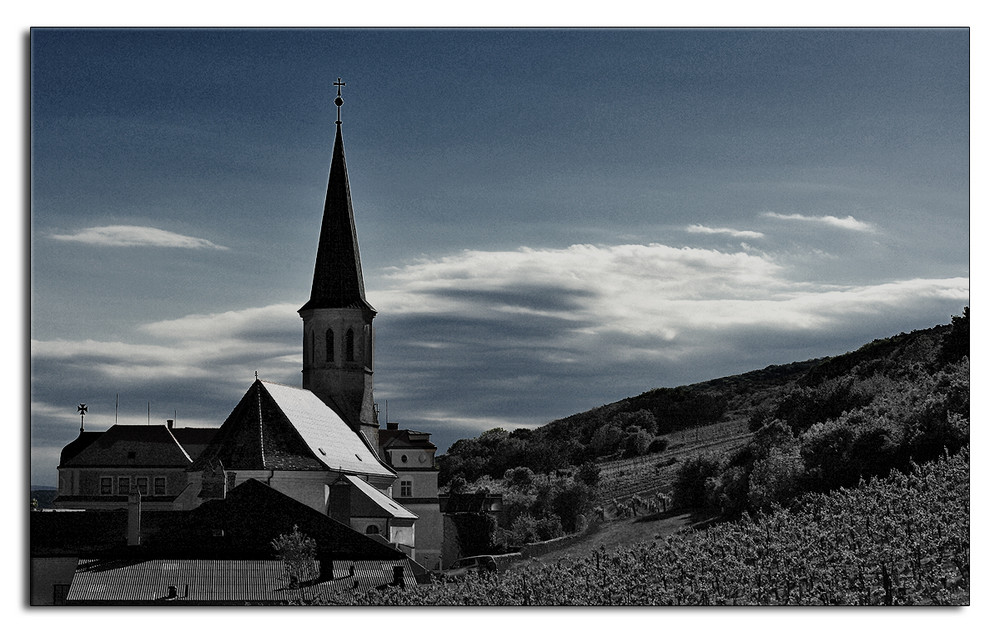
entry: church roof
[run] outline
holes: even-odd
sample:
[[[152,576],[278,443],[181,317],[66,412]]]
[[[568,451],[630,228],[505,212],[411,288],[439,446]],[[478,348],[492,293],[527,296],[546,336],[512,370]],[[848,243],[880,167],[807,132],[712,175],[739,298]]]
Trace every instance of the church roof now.
[[[363,277],[349,184],[341,125],[338,117],[332,161],[325,203],[310,299],[299,311],[323,308],[361,308],[374,314],[375,310],[366,301]]]
[[[345,475],[343,478],[362,493],[366,497],[370,500],[375,507],[386,517],[401,519],[417,519],[417,516],[397,503],[392,499],[357,477],[352,475]]]
[[[226,469],[258,470],[341,471],[349,473],[394,476],[392,472],[377,458],[358,433],[354,432],[340,416],[308,390],[256,380],[191,468],[196,470],[219,459]]]
[[[217,429],[170,429],[162,425],[152,426],[117,424],[102,432],[85,432],[62,450],[60,467],[187,467]]]

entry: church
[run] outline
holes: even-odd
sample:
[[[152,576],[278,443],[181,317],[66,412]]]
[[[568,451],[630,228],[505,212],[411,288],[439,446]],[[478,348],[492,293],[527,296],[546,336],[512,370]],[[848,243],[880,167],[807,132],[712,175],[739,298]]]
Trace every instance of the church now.
[[[249,481],[256,481],[362,534],[387,544],[426,569],[440,568],[443,535],[434,447],[427,433],[399,429],[396,423],[381,429],[373,394],[374,310],[366,298],[345,154],[341,115],[343,82],[338,81],[336,132],[310,296],[298,312],[303,322],[302,388],[256,379],[219,429],[176,428],[171,420],[162,426],[114,426],[103,432],[84,431],[62,450],[59,467],[59,489],[54,504],[59,509],[113,510],[138,503],[141,512],[191,511],[213,500],[223,500]]]

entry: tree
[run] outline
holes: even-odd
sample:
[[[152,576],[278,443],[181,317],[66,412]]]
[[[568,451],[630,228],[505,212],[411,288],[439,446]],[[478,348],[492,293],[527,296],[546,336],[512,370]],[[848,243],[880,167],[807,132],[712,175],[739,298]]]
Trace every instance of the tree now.
[[[514,489],[525,490],[529,488],[532,484],[534,474],[531,469],[527,467],[521,466],[509,469],[504,474],[504,479],[508,486]]]
[[[628,433],[621,442],[621,446],[624,451],[624,456],[628,457],[639,456],[645,454],[653,440],[652,435],[644,430],[640,429],[636,426],[631,426]]]
[[[311,578],[313,567],[313,561],[316,556],[316,540],[301,532],[296,523],[293,527],[292,532],[283,534],[271,541],[271,545],[279,559],[283,560],[285,571],[289,577],[289,588],[299,588],[303,582]]]
[[[600,468],[593,462],[588,461],[579,467],[575,475],[575,479],[591,487],[595,487],[598,485],[600,478]]]

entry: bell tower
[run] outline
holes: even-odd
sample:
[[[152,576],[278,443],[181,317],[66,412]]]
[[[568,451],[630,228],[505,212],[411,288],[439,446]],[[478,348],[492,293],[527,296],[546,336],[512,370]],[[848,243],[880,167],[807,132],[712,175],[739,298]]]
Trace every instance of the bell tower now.
[[[378,422],[374,412],[372,369],[374,342],[373,320],[377,312],[366,300],[345,156],[340,109],[344,102],[340,88],[346,84],[338,78],[336,134],[310,298],[298,312],[303,320],[303,388],[312,391],[331,407],[356,431],[360,431],[376,450],[378,445]]]

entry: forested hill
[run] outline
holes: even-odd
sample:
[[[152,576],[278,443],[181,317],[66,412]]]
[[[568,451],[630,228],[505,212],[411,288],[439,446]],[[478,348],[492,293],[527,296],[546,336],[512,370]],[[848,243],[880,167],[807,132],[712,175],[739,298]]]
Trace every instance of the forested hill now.
[[[969,308],[961,316],[952,316],[952,323],[876,340],[844,355],[785,364],[681,387],[656,389],[559,420],[533,430],[490,430],[477,438],[457,441],[440,461],[442,487],[456,476],[471,482],[484,475],[500,479],[509,468],[525,466],[538,474],[602,459],[638,456],[667,448],[667,434],[694,427],[701,427],[726,422],[745,423],[748,432],[779,422],[798,436],[815,424],[839,419],[845,413],[866,408],[866,414],[892,418],[891,408],[911,405],[919,392],[947,392],[944,415],[950,411],[968,418],[968,367],[969,341]]]

